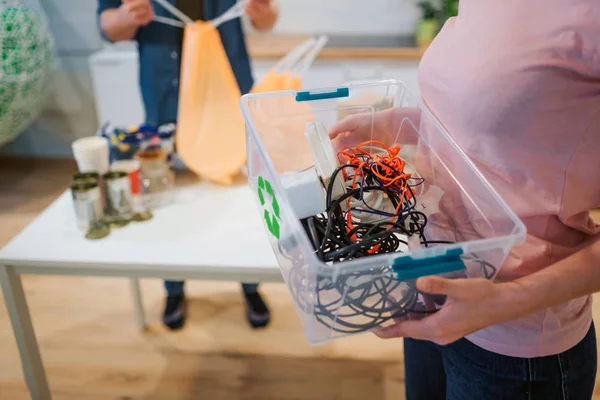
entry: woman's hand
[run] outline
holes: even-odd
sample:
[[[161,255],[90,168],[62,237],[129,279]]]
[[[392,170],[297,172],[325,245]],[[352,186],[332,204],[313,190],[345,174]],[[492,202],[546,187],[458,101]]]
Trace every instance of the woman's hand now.
[[[154,18],[154,12],[152,7],[151,0],[123,0],[121,4],[118,8],[110,8],[102,12],[100,19],[100,27],[106,38],[112,41],[124,41],[133,39],[139,27],[149,24]]]
[[[403,337],[431,341],[440,345],[446,345],[488,326],[501,322],[517,318],[525,315],[519,308],[518,304],[512,304],[514,299],[513,292],[515,283],[497,283],[484,279],[446,279],[432,276],[418,279],[417,288],[424,293],[446,295],[446,304],[437,312],[420,320],[411,320],[399,322],[392,326],[380,329],[374,332],[379,337],[385,339]]]
[[[409,121],[418,129],[420,122],[420,110],[416,108],[394,108],[374,113],[368,112],[351,115],[339,121],[330,129],[329,134],[333,144],[337,150],[355,146],[363,142],[370,140],[375,140],[380,141],[388,145],[401,141],[405,144],[413,144],[417,142],[418,136],[409,124],[403,124],[404,120]]]
[[[496,283],[483,279],[459,279],[451,280],[438,277],[425,277],[417,280],[417,288],[423,292],[433,294],[443,294],[448,296],[445,305],[437,312],[418,321],[404,321],[392,326],[378,330],[376,334],[382,338],[405,337],[432,341],[441,345],[448,344],[479,330],[498,323],[514,320],[543,309],[561,304],[572,299],[581,299],[585,296],[600,291],[600,233],[590,239],[580,251],[539,271],[510,282]]]
[[[268,30],[272,29],[276,22],[278,17],[278,11],[274,1],[272,0],[249,0],[245,7],[245,13],[251,20],[255,28],[259,30]]]
[[[151,0],[123,0],[123,3],[121,7],[122,12],[129,18],[132,24],[139,26],[143,26],[148,24],[153,21],[154,16],[154,12],[152,7]]]

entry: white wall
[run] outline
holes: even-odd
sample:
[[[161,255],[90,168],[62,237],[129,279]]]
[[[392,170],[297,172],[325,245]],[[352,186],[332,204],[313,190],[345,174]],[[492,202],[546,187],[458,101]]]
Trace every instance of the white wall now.
[[[410,34],[414,32],[415,21],[418,16],[416,6],[416,0],[279,0],[281,12],[280,19],[275,29],[276,32],[288,34],[305,33],[373,34],[405,33]]]
[[[51,30],[55,37],[59,63],[52,81],[52,93],[48,107],[37,121],[12,143],[0,149],[0,153],[9,154],[51,156],[70,156],[70,142],[77,138],[93,134],[97,128],[96,112],[94,106],[93,91],[88,64],[88,57],[103,46],[97,31],[96,12],[97,0],[40,0],[49,20]],[[285,34],[313,34],[318,33],[341,34],[361,34],[368,35],[413,33],[417,13],[413,0],[279,0],[281,16],[274,33]]]

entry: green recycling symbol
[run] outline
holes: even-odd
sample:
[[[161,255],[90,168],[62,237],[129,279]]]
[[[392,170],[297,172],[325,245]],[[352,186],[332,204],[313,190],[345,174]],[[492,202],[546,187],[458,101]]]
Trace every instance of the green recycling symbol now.
[[[258,195],[261,205],[264,210],[264,218],[268,230],[275,238],[280,239],[280,226],[279,222],[280,218],[280,208],[270,182],[259,175],[258,182]],[[265,198],[264,192],[271,196],[271,212],[268,208]]]

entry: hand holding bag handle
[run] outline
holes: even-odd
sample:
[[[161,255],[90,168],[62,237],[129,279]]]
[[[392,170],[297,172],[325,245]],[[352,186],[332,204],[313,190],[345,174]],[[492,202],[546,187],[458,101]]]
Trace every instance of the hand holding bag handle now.
[[[155,16],[154,20],[158,22],[164,23],[176,26],[182,27],[186,26],[179,21],[182,21],[186,24],[194,24],[194,21],[176,7],[170,3],[166,0],[152,0],[160,5],[167,11],[179,19],[180,20],[176,20],[159,16]]]
[[[155,16],[154,21],[177,27],[184,28],[186,24],[193,24],[194,22],[185,14],[166,0],[153,0],[173,15],[178,18],[178,20],[160,16]],[[211,21],[212,25],[216,28],[222,24],[236,18],[241,17],[244,13],[244,8],[248,0],[243,0],[238,2],[220,16]]]
[[[241,0],[225,12],[220,16],[210,21],[212,25],[216,28],[222,24],[231,20],[241,17],[244,13],[244,9],[248,0]]]

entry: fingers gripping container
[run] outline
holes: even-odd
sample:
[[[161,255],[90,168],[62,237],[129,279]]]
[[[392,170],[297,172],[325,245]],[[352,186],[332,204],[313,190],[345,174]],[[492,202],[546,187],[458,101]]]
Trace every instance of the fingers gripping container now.
[[[403,83],[391,80],[349,84],[348,86],[306,91],[283,91],[243,95],[240,105],[246,122],[249,182],[284,279],[292,297],[309,343],[315,344],[389,325],[401,320],[423,318],[442,307],[446,298],[418,292],[415,279],[434,274],[448,278],[496,278],[514,245],[523,243],[526,233],[525,227],[427,107],[409,93]],[[413,176],[421,177],[424,183],[415,190],[416,208],[427,217],[424,233],[429,244],[410,238],[395,252],[333,262],[321,261],[300,217],[296,214],[290,194],[297,195],[298,191],[288,191],[285,186],[286,176],[315,168],[306,134],[307,124],[320,123],[329,132],[333,125],[343,120],[351,122],[345,125],[348,131],[332,140],[337,150],[354,146],[373,138],[388,146],[400,145],[400,156]]]

